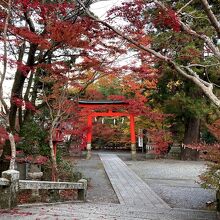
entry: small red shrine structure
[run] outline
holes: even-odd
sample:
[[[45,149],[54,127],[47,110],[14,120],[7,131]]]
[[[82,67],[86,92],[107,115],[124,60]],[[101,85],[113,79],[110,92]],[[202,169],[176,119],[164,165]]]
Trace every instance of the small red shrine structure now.
[[[132,159],[136,159],[136,146],[135,127],[135,123],[134,114],[130,113],[127,111],[118,111],[124,108],[125,110],[128,105],[128,103],[124,101],[114,100],[101,100],[97,101],[91,100],[80,100],[79,103],[79,107],[81,107],[85,109],[87,113],[87,120],[89,131],[88,129],[87,138],[87,158],[89,159],[91,156],[91,152],[92,134],[93,118],[101,116],[102,117],[128,117],[130,120],[130,125],[131,155]]]
[[[57,128],[54,130],[53,139],[53,149],[55,156],[57,153],[57,145],[58,143],[62,143],[64,140],[64,135],[62,133],[61,129]]]

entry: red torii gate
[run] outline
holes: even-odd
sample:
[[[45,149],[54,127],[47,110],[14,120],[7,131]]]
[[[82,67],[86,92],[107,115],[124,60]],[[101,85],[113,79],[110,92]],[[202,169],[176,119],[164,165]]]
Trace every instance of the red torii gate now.
[[[103,112],[101,112],[93,111],[99,107],[113,107],[117,108],[120,107],[124,107],[128,105],[128,103],[124,101],[112,100],[101,100],[97,101],[91,100],[80,100],[79,103],[79,107],[82,107],[88,109],[86,110],[90,110],[87,116],[87,121],[89,129],[87,136],[87,156],[88,160],[91,156],[91,152],[92,134],[92,122],[93,117],[99,117],[97,116],[108,117],[122,117],[124,116],[129,117],[130,121],[130,126],[131,146],[131,155],[132,159],[136,159],[136,146],[135,127],[135,123],[134,114],[125,112],[117,112],[111,110],[113,109],[108,109],[110,110]]]

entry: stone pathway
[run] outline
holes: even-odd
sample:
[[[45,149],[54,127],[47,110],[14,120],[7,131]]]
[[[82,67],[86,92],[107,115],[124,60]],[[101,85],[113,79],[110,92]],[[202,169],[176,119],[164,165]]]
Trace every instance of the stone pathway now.
[[[120,203],[129,206],[133,206],[144,207],[149,210],[156,207],[157,209],[163,208],[170,208],[168,204],[163,201],[147,184],[128,167],[117,155],[113,154],[99,154],[100,157],[104,165],[105,170],[116,193],[118,197]]]

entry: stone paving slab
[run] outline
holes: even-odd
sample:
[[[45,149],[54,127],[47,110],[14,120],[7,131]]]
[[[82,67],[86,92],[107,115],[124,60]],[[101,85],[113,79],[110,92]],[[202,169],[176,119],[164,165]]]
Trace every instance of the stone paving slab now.
[[[99,154],[100,157],[104,165],[105,170],[116,193],[120,202],[120,204],[124,204],[130,206],[140,206],[148,208],[146,209],[151,209],[155,207],[160,208],[170,208],[168,204],[163,201],[147,184],[128,167],[117,155],[113,154]]]
[[[217,220],[215,212],[202,211],[192,210],[170,209],[162,209],[154,208],[150,210],[139,207],[129,207],[125,205],[115,204],[102,204],[80,203],[75,203],[71,204],[67,204],[51,205],[52,206],[44,205],[28,207],[19,207],[16,212],[8,213],[0,213],[0,220],[8,220],[12,219],[19,220],[28,220],[26,219],[35,220],[43,219],[70,220],[98,220],[102,219],[113,220],[169,220]]]

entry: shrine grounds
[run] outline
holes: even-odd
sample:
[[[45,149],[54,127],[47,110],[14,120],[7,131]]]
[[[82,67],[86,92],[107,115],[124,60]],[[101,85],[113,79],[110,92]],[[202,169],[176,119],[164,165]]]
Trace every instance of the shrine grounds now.
[[[213,201],[215,201],[215,189],[202,189],[198,182],[199,178],[198,177],[205,168],[205,161],[185,161],[165,159],[147,159],[146,161],[144,154],[139,153],[137,156],[137,161],[132,161],[129,152],[111,152],[116,154],[140,177],[166,202],[173,208],[190,209],[213,210],[214,206]],[[118,203],[117,197],[106,174],[102,163],[97,154],[101,152],[93,152],[93,156],[90,160],[80,159],[75,163],[76,170],[82,172],[84,177],[88,178],[89,182],[88,194],[87,198],[89,202],[102,203]]]
[[[88,181],[87,201],[83,202],[75,201],[61,202],[50,204],[45,203],[21,205],[9,212],[3,210],[0,214],[0,220],[8,220],[12,219],[21,220],[25,219],[30,220],[42,219],[65,220],[69,219],[73,220],[97,220],[101,219],[110,220],[132,220],[136,219],[145,220],[215,220],[219,219],[219,215],[215,211],[215,205],[213,202],[215,199],[215,189],[204,189],[196,182],[199,180],[198,176],[205,168],[205,161],[185,161],[165,159],[146,159],[144,154],[137,154],[137,161],[133,161],[129,152],[97,152],[93,151],[91,159],[88,160],[81,157],[71,157],[67,158],[73,165],[76,172],[81,172]],[[148,184],[144,189],[143,193],[139,194],[141,198],[147,198],[144,196],[148,195],[147,199],[143,200],[137,200],[133,197],[138,191],[139,186],[147,185],[144,182]],[[119,197],[120,201],[123,198],[126,204],[120,203],[113,188],[116,183],[120,185],[116,192],[125,193],[122,197]],[[134,206],[129,203],[133,201],[137,201]],[[139,201],[148,203],[141,204]]]

